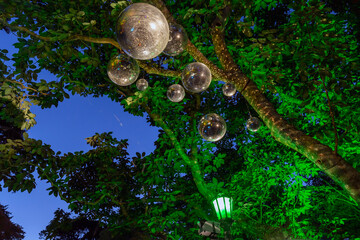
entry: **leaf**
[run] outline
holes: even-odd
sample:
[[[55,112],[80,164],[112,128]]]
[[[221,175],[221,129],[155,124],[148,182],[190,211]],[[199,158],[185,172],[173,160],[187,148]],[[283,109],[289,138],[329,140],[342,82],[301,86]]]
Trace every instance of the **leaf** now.
[[[70,29],[71,28],[67,25],[64,25],[62,26],[65,31],[69,31]]]
[[[253,35],[253,33],[251,29],[247,27],[245,28],[243,28],[242,31],[244,35],[248,37],[252,37]]]
[[[23,133],[24,140],[28,139],[28,133],[26,132]]]
[[[217,179],[213,177],[212,180],[213,184],[216,185],[218,184],[218,180]]]
[[[196,15],[195,18],[195,23],[197,24],[201,24],[201,19],[199,15]]]
[[[83,11],[79,11],[77,14],[80,16],[85,16],[85,12]]]
[[[255,70],[251,72],[255,75],[265,75],[266,74],[265,70]]]
[[[186,13],[183,17],[184,20],[190,18],[191,15],[193,14],[194,10],[193,8],[189,8]]]
[[[38,91],[42,92],[43,91],[48,91],[49,90],[48,86],[42,85],[38,88]]]

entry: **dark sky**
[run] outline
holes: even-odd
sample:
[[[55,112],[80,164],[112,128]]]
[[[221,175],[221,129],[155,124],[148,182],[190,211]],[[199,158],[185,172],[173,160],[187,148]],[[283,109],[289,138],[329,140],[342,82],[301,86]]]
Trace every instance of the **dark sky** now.
[[[129,146],[128,151],[131,157],[135,155],[135,152],[146,152],[147,155],[154,150],[154,142],[157,138],[158,133],[157,128],[148,126],[145,117],[136,117],[124,112],[120,105],[106,98],[98,98],[74,96],[70,95],[70,99],[66,99],[56,107],[43,110],[35,105],[30,109],[36,116],[37,125],[28,131],[29,137],[42,140],[45,144],[50,144],[55,152],[60,151],[63,153],[83,150],[86,151],[91,148],[86,143],[85,138],[92,136],[97,132],[99,133],[113,131],[113,136],[119,139],[129,139]],[[8,211],[12,213],[14,222],[19,224],[24,227],[26,234],[25,240],[34,240],[39,239],[39,232],[44,229],[53,217],[54,212],[58,207],[67,210],[67,204],[58,197],[49,196],[46,190],[51,185],[43,181],[38,180],[36,189],[29,194],[26,192],[8,193],[6,188],[0,195],[0,203],[4,205],[8,205]],[[16,50],[11,45],[17,40],[14,34],[7,34],[4,30],[0,30],[0,49],[8,49],[9,53],[8,58]],[[39,79],[54,80],[57,78],[45,72],[40,75]],[[8,62],[9,67],[13,62]]]

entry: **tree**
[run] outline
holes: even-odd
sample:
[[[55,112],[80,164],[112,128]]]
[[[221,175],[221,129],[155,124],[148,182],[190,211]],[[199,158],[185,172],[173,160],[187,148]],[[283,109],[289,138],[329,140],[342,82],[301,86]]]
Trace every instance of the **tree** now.
[[[198,238],[196,222],[201,219],[212,220],[216,217],[211,208],[211,200],[219,193],[232,196],[236,204],[232,234],[248,239],[284,239],[288,237],[309,239],[359,237],[360,190],[359,155],[359,115],[360,89],[358,1],[349,1],[341,7],[334,1],[292,1],[288,0],[244,1],[149,1],[163,12],[169,22],[177,22],[185,28],[190,38],[184,53],[176,57],[160,56],[151,60],[137,61],[151,87],[143,92],[136,91],[135,86],[121,87],[114,85],[106,76],[106,64],[111,57],[121,52],[114,33],[117,15],[128,5],[128,1],[110,2],[103,0],[81,1],[17,1],[0,3],[4,10],[0,16],[0,26],[17,34],[19,38],[17,43],[18,53],[13,56],[16,69],[11,73],[2,73],[2,96],[16,102],[28,120],[22,129],[30,128],[34,116],[19,106],[28,100],[44,108],[55,106],[71,93],[94,97],[106,96],[122,105],[130,114],[147,117],[150,126],[161,127],[155,151],[147,156],[139,154],[131,160],[127,157],[125,140],[117,140],[109,133],[97,134],[87,140],[95,148],[86,153],[80,152],[61,155],[52,151],[50,146],[24,135],[24,139],[17,142],[10,141],[0,146],[2,176],[6,187],[14,191],[34,188],[32,172],[37,170],[41,178],[52,183],[51,193],[67,201],[75,212],[95,212],[96,217],[115,233],[136,228],[153,238],[194,239]],[[213,80],[208,90],[199,94],[188,93],[182,103],[172,103],[166,99],[167,86],[180,81],[181,71],[194,60],[206,64],[212,72]],[[203,141],[199,135],[196,126],[201,116],[212,112],[222,115],[228,121],[227,133],[223,139],[215,143]],[[252,133],[244,128],[249,113],[260,118],[265,124],[258,133]],[[239,92],[232,98],[224,97],[221,92],[221,82],[233,83]],[[37,75],[44,68],[57,76],[57,81],[38,80]],[[91,173],[84,178],[84,171]]]
[[[85,215],[80,215],[71,219],[70,214],[71,213],[67,213],[60,209],[59,209],[55,211],[54,219],[50,222],[46,229],[40,232],[40,239],[50,239],[73,240],[91,240],[98,239],[102,240],[123,239],[141,239],[135,233],[132,238],[129,233],[124,233],[114,236],[104,227],[102,227],[99,221],[90,220],[91,216],[89,214]]]
[[[0,238],[4,240],[13,240],[24,239],[24,231],[23,231],[21,226],[17,224],[12,222],[11,219],[12,218],[10,214],[7,210],[6,206],[0,204]]]

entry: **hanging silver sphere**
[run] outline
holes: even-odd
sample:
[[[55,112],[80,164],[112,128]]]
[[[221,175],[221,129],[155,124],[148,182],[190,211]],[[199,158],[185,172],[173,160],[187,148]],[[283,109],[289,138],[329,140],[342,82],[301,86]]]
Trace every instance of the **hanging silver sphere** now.
[[[256,117],[251,117],[247,120],[246,125],[247,129],[250,131],[254,132],[258,131],[261,126],[261,121]]]
[[[233,96],[236,92],[236,89],[234,85],[230,83],[226,83],[222,86],[222,90],[224,95],[229,97]]]
[[[186,66],[184,70],[182,72],[182,81],[184,88],[190,92],[194,93],[198,93],[203,91],[207,89],[210,85],[212,76],[211,77],[211,72],[207,66],[205,64],[197,62],[195,62]]]
[[[223,138],[226,132],[226,124],[223,118],[217,114],[215,113],[210,113],[202,117],[198,125],[198,129],[199,133],[202,137],[203,138],[208,141],[217,141]]]
[[[169,39],[169,26],[165,17],[159,9],[147,3],[134,3],[127,7],[119,16],[116,27],[117,40],[120,46],[124,51],[128,55],[135,59],[147,60],[157,57],[165,48]]]
[[[174,102],[178,102],[182,101],[185,96],[185,91],[183,87],[181,85],[177,84],[174,84],[170,86],[167,91],[167,96],[170,101]]]
[[[148,81],[142,78],[138,80],[137,79],[136,85],[137,89],[141,91],[143,91],[147,89],[148,85]]]
[[[130,85],[136,81],[138,77],[140,70],[138,65],[136,61],[123,53],[112,58],[109,62],[107,68],[107,73],[110,79],[116,84],[122,86],[126,86]]]
[[[169,40],[166,47],[163,51],[164,54],[171,56],[176,56],[183,52],[185,49],[188,41],[188,37],[186,32],[184,28],[182,26],[175,23],[170,23],[169,26],[170,33],[169,34]]]

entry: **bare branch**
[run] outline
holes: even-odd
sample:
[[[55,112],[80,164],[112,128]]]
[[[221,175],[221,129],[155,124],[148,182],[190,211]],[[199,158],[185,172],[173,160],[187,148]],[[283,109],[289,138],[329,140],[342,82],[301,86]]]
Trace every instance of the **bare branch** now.
[[[23,83],[13,80],[5,79],[5,81],[15,83],[21,85],[21,88],[24,89],[33,90],[31,91],[37,92],[43,95],[49,95],[49,94],[41,92],[33,88],[25,86]],[[33,95],[28,95],[31,96]]]
[[[226,77],[223,71],[220,69],[203,55],[193,43],[189,40],[187,45],[186,48],[187,52],[198,62],[200,62],[204,64],[210,69],[213,76],[217,79],[223,79]],[[172,22],[175,23],[175,20],[171,14],[162,0],[149,0],[151,1],[146,1],[155,5],[158,9],[162,11],[162,12],[165,16],[167,18],[168,22]]]
[[[142,68],[149,74],[154,74],[162,76],[178,78],[182,77],[181,76],[181,72],[179,71],[169,70],[163,69],[165,68],[160,68],[152,66],[151,66],[144,61],[138,60],[136,60],[141,68]]]
[[[136,60],[141,68],[142,68],[149,74],[154,74],[163,76],[179,78],[181,76],[181,72],[177,71],[169,70],[167,70],[163,68],[151,66],[144,61]],[[123,50],[121,48],[117,41],[111,38],[96,38],[87,36],[79,35],[73,35],[63,41],[75,41],[80,40],[93,43],[102,44],[109,44],[115,47],[121,51]],[[38,39],[45,41],[56,41],[56,38],[48,37],[44,37],[37,34],[31,31],[24,27],[16,26],[7,24],[4,20],[0,19],[0,23],[2,23],[7,26],[13,30],[24,32]]]
[[[111,38],[96,38],[80,35],[73,35],[75,36],[71,36],[67,41],[82,40],[88,42],[102,44],[110,44],[119,49],[120,51],[121,49],[121,48],[117,41]]]
[[[51,39],[52,38],[48,37],[41,36],[35,33],[24,27],[12,25],[7,23],[6,21],[0,18],[0,24],[4,24],[3,25],[8,27],[12,30],[24,32],[36,38],[46,41],[51,41]]]
[[[190,159],[184,151],[182,147],[176,137],[174,133],[167,125],[163,120],[161,116],[152,112],[150,108],[147,105],[143,104],[141,105],[153,120],[158,123],[160,127],[164,130],[167,135],[177,151],[186,164],[190,167],[193,177],[195,183],[200,193],[209,201],[211,201],[213,197],[214,197],[212,192],[208,190],[208,189],[205,182],[199,165],[197,159]]]

